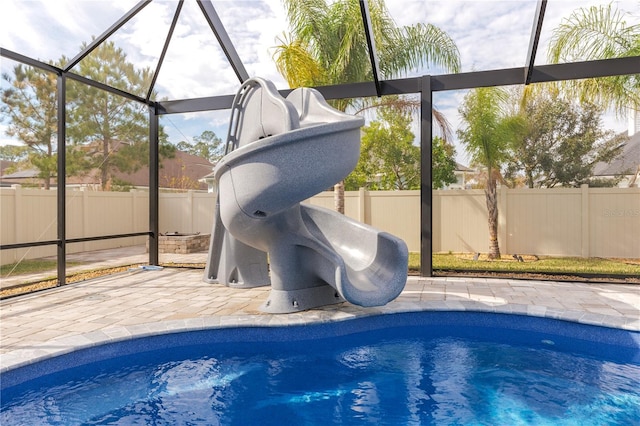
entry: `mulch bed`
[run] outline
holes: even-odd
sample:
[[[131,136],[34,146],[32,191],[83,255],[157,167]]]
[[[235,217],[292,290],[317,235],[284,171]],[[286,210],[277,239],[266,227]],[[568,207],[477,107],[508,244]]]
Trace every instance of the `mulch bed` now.
[[[589,275],[581,276],[565,274],[554,274],[523,272],[464,271],[463,271],[434,270],[434,277],[468,277],[501,278],[531,280],[564,281],[569,282],[574,281],[594,283],[640,284],[640,277],[618,277],[595,275]],[[57,286],[57,278],[43,281],[35,282],[8,288],[0,289],[0,300],[11,297],[54,288]],[[89,280],[119,273],[125,273],[142,265],[128,265],[119,267],[76,273],[67,277],[65,285]],[[171,268],[204,269],[205,263],[188,264],[184,263],[165,263],[160,266]],[[419,275],[419,271],[410,270],[409,275],[415,276]]]
[[[552,274],[552,273],[516,272],[471,271],[434,270],[434,276],[474,277],[493,278],[499,278],[548,281],[578,282],[595,283],[633,284],[640,284],[640,277],[623,276],[593,275]]]

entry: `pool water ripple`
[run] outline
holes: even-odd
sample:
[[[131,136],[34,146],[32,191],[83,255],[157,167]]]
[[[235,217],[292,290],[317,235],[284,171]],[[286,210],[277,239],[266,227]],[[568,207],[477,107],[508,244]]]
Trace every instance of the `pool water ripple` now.
[[[493,425],[627,425],[640,423],[640,349],[622,335],[612,339],[620,344],[603,341],[608,330],[548,321],[540,327],[541,319],[504,316],[497,323],[492,316],[459,313],[448,317],[425,314],[406,314],[383,319],[358,320],[301,329],[294,327],[203,331],[198,334],[173,335],[163,344],[160,337],[142,339],[132,349],[131,342],[105,350],[113,356],[69,362],[68,367],[23,381],[13,378],[14,385],[2,389],[1,424],[116,424],[325,425],[377,424],[388,425],[472,424]]]

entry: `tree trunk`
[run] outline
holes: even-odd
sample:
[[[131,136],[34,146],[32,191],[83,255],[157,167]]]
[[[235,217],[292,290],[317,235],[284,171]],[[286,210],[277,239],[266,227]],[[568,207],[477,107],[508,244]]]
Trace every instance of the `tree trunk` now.
[[[485,190],[486,202],[488,214],[489,236],[489,259],[499,259],[501,255],[500,252],[498,240],[498,206],[497,199],[496,182],[495,178],[491,177],[487,181],[487,186]]]
[[[334,185],[334,207],[335,211],[340,212],[338,213],[344,214],[344,181],[341,181]]]
[[[533,176],[533,172],[529,170],[526,171],[527,180],[527,184],[530,189],[533,189],[535,184]]]
[[[51,173],[52,175],[49,164],[47,161],[45,168],[46,168],[46,172],[44,178],[44,189],[46,190],[50,190],[51,186]],[[53,156],[53,149],[51,141],[52,137],[50,134],[49,138],[49,142],[47,145],[47,158],[58,158]],[[58,179],[58,183],[59,181],[59,176]],[[57,160],[56,163],[57,165]]]
[[[105,191],[110,190],[108,181],[109,177],[109,164],[110,144],[109,140],[105,139],[102,144],[102,162],[99,167],[100,170],[101,190]]]
[[[100,177],[101,184],[101,188],[104,192],[108,190],[108,172],[104,164],[100,168],[100,173],[101,179]]]

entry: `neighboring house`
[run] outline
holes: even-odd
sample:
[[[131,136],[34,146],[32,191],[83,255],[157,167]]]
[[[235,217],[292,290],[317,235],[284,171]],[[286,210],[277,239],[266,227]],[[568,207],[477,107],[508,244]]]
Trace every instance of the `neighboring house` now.
[[[213,165],[207,159],[176,150],[174,158],[164,158],[159,169],[159,185],[161,190],[207,190],[207,184],[199,181],[205,176],[212,172]],[[146,190],[149,186],[149,169],[147,165],[132,173],[114,172],[112,186],[127,187]],[[38,170],[24,170],[14,173],[0,176],[0,185],[7,186],[15,184],[42,186],[42,180],[38,178]],[[69,176],[66,180],[66,186],[70,188],[85,188],[93,190],[100,190],[101,186],[99,170],[95,169],[83,176]],[[51,185],[55,187],[55,182]]]
[[[0,160],[0,176],[4,175],[6,170],[15,165],[15,163],[11,161],[4,160]]]
[[[9,187],[16,184],[27,186],[44,187],[42,180],[39,177],[39,170],[33,169],[21,170],[9,173],[5,172],[16,163],[4,160],[0,160],[0,187]]]
[[[456,162],[456,169],[454,170],[454,174],[457,179],[455,183],[449,185],[444,189],[468,189],[472,186],[470,180],[471,180],[475,172],[476,171],[472,169],[461,164]]]
[[[636,111],[629,123],[629,139],[625,142],[620,154],[609,163],[600,162],[595,165],[593,171],[594,178],[605,179],[615,179],[623,177],[617,185],[619,187],[640,187],[640,112]]]
[[[199,190],[207,190],[207,185],[199,181],[213,170],[213,165],[208,159],[196,156],[176,149],[174,158],[166,158],[162,160],[159,172],[159,184],[161,189],[177,189],[186,190],[190,189]],[[148,188],[149,184],[149,168],[145,166],[133,174],[115,173],[114,178],[120,181],[127,182],[137,188]]]
[[[199,181],[207,185],[207,187],[208,193],[212,193],[216,192],[215,178],[215,174],[212,170],[210,173],[200,179]]]
[[[8,174],[10,173],[6,173],[6,170],[13,166],[15,163],[5,160],[0,160],[0,187],[6,187],[10,186],[15,183],[11,181],[7,181],[2,177],[6,174],[4,173]]]

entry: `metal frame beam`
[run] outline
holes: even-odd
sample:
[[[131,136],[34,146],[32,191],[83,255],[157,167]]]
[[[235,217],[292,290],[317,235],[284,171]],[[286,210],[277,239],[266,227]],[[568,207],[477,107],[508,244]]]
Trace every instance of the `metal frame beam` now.
[[[227,95],[225,96],[217,96],[197,98],[168,101],[162,101],[158,102],[158,115],[175,114],[208,111],[210,111],[230,109],[235,95]]]
[[[420,196],[420,212],[421,222],[420,245],[420,254],[421,264],[420,275],[424,277],[430,277],[433,275],[432,258],[432,238],[433,234],[432,213],[433,196],[432,183],[432,100],[431,76],[425,76],[421,78],[421,103],[420,111],[421,115],[420,128],[420,144],[421,154],[420,171],[421,175]]]
[[[530,40],[525,66],[524,84],[526,85],[530,84],[533,69],[537,52],[538,45],[543,23],[547,0],[538,0]]]
[[[376,93],[378,97],[382,96],[381,84],[380,83],[381,79],[379,73],[379,62],[375,42],[371,18],[369,8],[368,0],[360,0],[360,6],[364,29],[368,48],[372,71],[373,78],[376,90]]]
[[[58,76],[56,89],[57,93],[57,195],[57,279],[57,285],[60,286],[64,285],[66,281],[66,76],[63,74]]]
[[[153,103],[144,98],[91,79],[62,69],[53,65],[25,56],[4,48],[0,48],[0,57],[4,57],[26,65],[59,75],[64,75],[69,79],[81,82],[85,84],[144,104],[150,104]]]
[[[213,4],[208,0],[196,0],[208,23],[215,35],[229,62],[241,83],[249,79],[249,76],[237,52],[226,31],[226,30],[214,8]]]
[[[49,240],[32,242],[8,244],[0,245],[0,250],[6,250],[23,248],[36,247],[51,245],[57,245],[60,241],[56,239],[57,240]]]
[[[640,63],[640,56],[627,57],[537,66],[532,69],[530,83],[535,83],[636,74]],[[503,69],[431,76],[431,90],[435,92],[440,91],[468,89],[478,87],[512,85],[523,84],[522,79],[525,68]],[[233,99],[233,95],[207,97],[157,102],[159,115],[229,109]],[[316,87],[326,99],[336,99],[352,97],[362,97],[377,96],[374,82],[360,82]],[[381,95],[420,93],[421,77],[386,80],[380,82]],[[156,103],[141,97],[73,73],[66,73],[67,77],[94,87],[149,105],[156,105]],[[57,74],[64,73],[62,69],[8,50],[1,47],[0,56]],[[284,90],[280,93],[287,94],[290,90]]]
[[[159,117],[155,107],[150,107],[149,110],[149,265],[159,265],[159,161]]]
[[[198,112],[216,110],[223,110],[231,108],[234,95],[226,95],[222,96],[217,96],[158,102],[159,115],[182,113]],[[336,99],[356,97],[371,97],[377,95],[373,82],[360,82],[358,83],[351,83],[328,86],[320,86],[314,87],[327,99]],[[416,93],[420,92],[420,78],[406,78],[391,80],[381,81],[381,95],[390,95]],[[291,89],[278,91],[285,97],[291,92]]]
[[[533,68],[530,83],[537,83],[632,74],[637,73],[640,62],[640,56],[538,66]],[[512,85],[523,84],[522,76],[526,68],[503,69],[473,72],[430,76],[432,92],[469,89],[480,87]],[[234,95],[208,97],[158,102],[159,115],[230,109]],[[378,96],[373,81],[314,87],[327,99],[334,99]],[[421,93],[422,77],[385,80],[380,82],[381,95],[387,95]],[[281,90],[282,95],[286,95],[291,90]]]
[[[149,231],[144,231],[142,232],[137,232],[121,234],[104,235],[91,237],[71,238],[66,238],[64,243],[69,244],[84,242],[96,241],[123,238],[151,235]],[[13,249],[33,247],[52,245],[58,245],[61,240],[51,240],[34,242],[0,245],[0,250],[4,250]]]
[[[90,44],[65,65],[64,72],[68,71],[87,56],[109,37],[124,25],[153,0],[142,0],[104,32],[100,36],[95,38]]]
[[[54,66],[32,58],[26,56],[4,48],[0,48],[0,56],[4,57],[23,64],[46,71],[60,75],[63,71],[59,68]]]
[[[588,61],[546,65],[534,67],[531,82],[535,83],[579,79],[593,78],[625,75],[638,74],[640,67],[640,56],[633,56],[619,58]]]
[[[143,104],[149,104],[146,99],[141,97],[105,84],[71,72],[66,72],[65,75],[70,79],[81,82],[85,84],[108,92]]]

